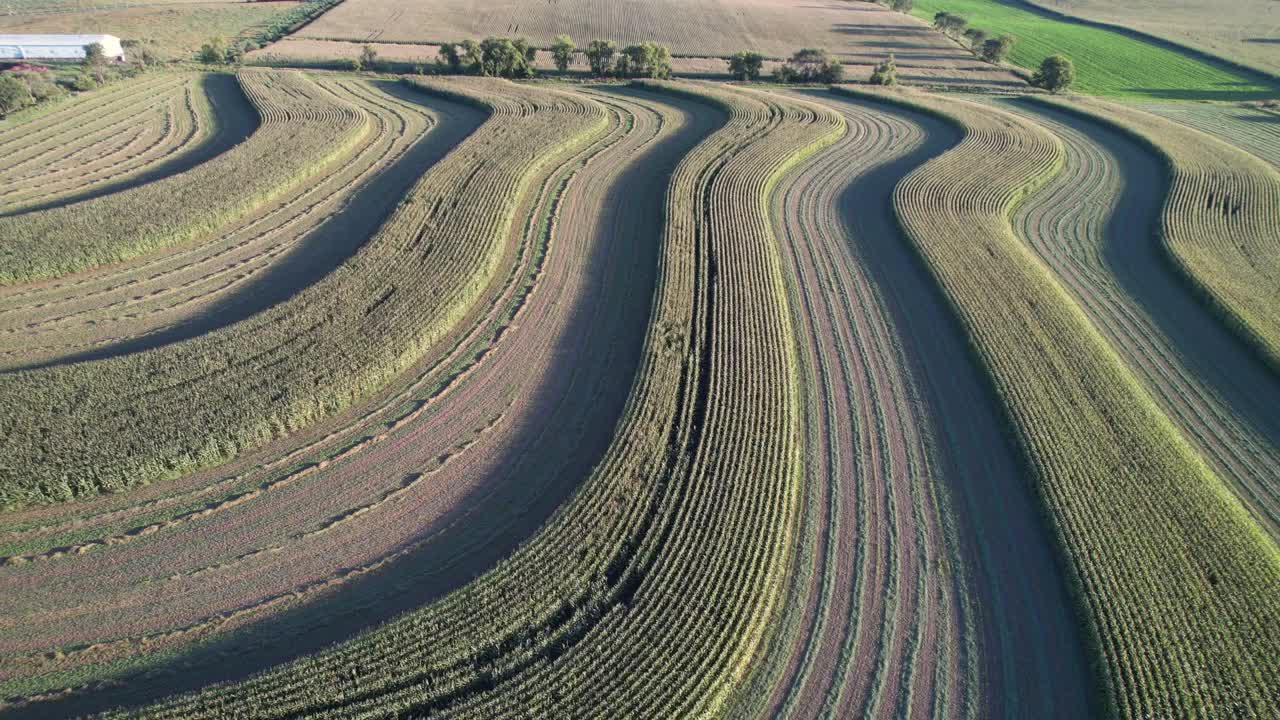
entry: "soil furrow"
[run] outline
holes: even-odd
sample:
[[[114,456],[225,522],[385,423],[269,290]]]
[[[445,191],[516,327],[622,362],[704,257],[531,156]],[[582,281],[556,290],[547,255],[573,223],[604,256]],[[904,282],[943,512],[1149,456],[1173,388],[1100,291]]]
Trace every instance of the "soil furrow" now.
[[[404,548],[413,548],[389,566],[332,590],[313,607],[282,608],[265,631],[256,626],[194,654],[227,678],[245,673],[245,660],[218,659],[229,647],[249,654],[258,666],[306,651],[293,642],[286,648],[271,641],[308,626],[308,643],[317,646],[435,597],[501,558],[547,517],[589,470],[609,440],[633,375],[653,284],[663,195],[669,171],[689,147],[709,131],[715,119],[692,103],[614,98],[606,100],[636,118],[630,132],[577,171],[559,199],[546,264],[525,309],[485,361],[428,412],[403,425],[351,461],[332,464],[301,483],[261,495],[216,517],[98,552],[97,562],[118,566],[122,577],[162,578],[139,593],[123,584],[116,590],[119,617],[105,635],[114,636],[158,622],[171,626],[186,593],[196,593],[196,605],[234,607],[282,582],[287,588]],[[191,547],[183,537],[208,537],[213,522],[222,541],[156,563],[151,545]],[[72,581],[91,566],[74,557],[48,566],[65,581],[41,582],[42,588]],[[173,597],[164,613],[148,612],[145,594]],[[315,536],[297,537],[353,510],[359,513]],[[229,573],[200,558],[240,558]],[[493,408],[507,406],[500,423],[487,431]],[[421,481],[405,484],[406,471],[426,473]],[[292,534],[277,551],[269,538]],[[177,571],[174,583],[162,579],[165,567]],[[133,690],[121,690],[117,697],[142,698]],[[180,568],[208,571],[182,576]],[[407,595],[396,588],[419,587]]]
[[[808,356],[810,410],[823,419],[810,429],[816,452],[810,464],[816,507],[817,562],[805,602],[806,628],[792,652],[791,678],[774,697],[774,710],[791,716],[974,717],[1081,716],[1088,713],[1089,680],[1083,643],[1017,451],[1006,438],[998,408],[945,301],[898,231],[889,197],[898,178],[958,142],[958,132],[938,120],[901,109],[842,99],[825,99],[850,122],[850,135],[784,186],[777,210],[779,233],[789,248]],[[896,580],[867,564],[876,552],[897,557]],[[876,442],[907,448],[878,461]],[[876,609],[881,600],[906,604],[894,615]]]

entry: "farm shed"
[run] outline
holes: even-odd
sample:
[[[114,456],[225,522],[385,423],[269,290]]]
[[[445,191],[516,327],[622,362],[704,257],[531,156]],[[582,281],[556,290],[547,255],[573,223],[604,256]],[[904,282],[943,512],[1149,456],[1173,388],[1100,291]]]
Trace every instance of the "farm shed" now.
[[[0,35],[0,60],[49,59],[82,59],[85,55],[85,46],[95,43],[102,45],[106,57],[112,59],[124,59],[124,54],[120,39],[111,35]]]

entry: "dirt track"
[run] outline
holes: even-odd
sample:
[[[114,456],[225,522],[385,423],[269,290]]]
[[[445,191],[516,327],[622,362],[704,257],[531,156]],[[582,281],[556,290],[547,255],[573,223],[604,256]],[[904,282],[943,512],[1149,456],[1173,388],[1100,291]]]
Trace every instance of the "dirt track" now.
[[[1004,435],[1004,420],[942,296],[897,229],[888,200],[899,177],[959,141],[958,131],[936,119],[884,106],[819,96],[845,114],[851,132],[841,143],[808,163],[780,187],[775,212],[778,236],[790,253],[797,318],[807,340],[810,487],[807,528],[815,543],[816,569],[796,595],[804,616],[788,673],[774,697],[774,710],[798,717],[955,717],[975,707],[979,717],[1083,717],[1089,713],[1090,684],[1083,645],[1051,547],[1017,453]]]
[[[57,685],[50,672],[136,652],[128,638],[151,637],[152,652],[245,627],[188,657],[202,669],[184,681],[201,684],[299,655],[438,596],[503,558],[565,499],[604,451],[630,386],[648,315],[667,176],[678,159],[719,122],[714,112],[687,102],[606,94],[601,99],[617,108],[618,126],[610,141],[572,177],[562,196],[548,185],[543,202],[557,209],[548,254],[540,267],[532,256],[535,284],[525,300],[521,282],[511,286],[494,310],[519,305],[518,314],[477,362],[467,363],[468,351],[406,375],[407,395],[393,391],[334,422],[350,428],[327,438],[324,427],[290,440],[321,445],[265,473],[252,469],[289,453],[281,444],[235,464],[245,474],[226,481],[226,470],[185,479],[162,491],[95,503],[105,514],[85,525],[72,519],[77,513],[53,509],[6,518],[9,527],[41,525],[11,534],[46,548],[74,534],[91,543],[109,536],[129,539],[50,559],[0,567],[4,613],[11,621],[0,625],[0,646],[6,654],[33,657],[18,674],[46,675],[44,684]],[[76,701],[40,708],[79,711],[174,691],[183,681],[170,678]],[[40,649],[118,642],[100,653],[69,653],[66,662],[40,665]],[[155,523],[155,515],[177,521],[135,538],[119,531]],[[209,624],[219,613],[245,608],[256,612]],[[182,517],[191,505],[214,509],[206,515]],[[167,638],[164,633],[188,627],[187,636]],[[112,566],[111,580],[102,581],[103,565]],[[213,482],[217,496],[200,490]],[[268,623],[248,624],[274,612]],[[329,458],[316,467],[301,463]]]
[[[1159,160],[1124,134],[1096,123],[1030,103],[1006,103],[1007,107],[1025,113],[1058,134],[1067,149],[1067,165],[1062,175],[1020,209],[1014,227],[1055,270],[1185,436],[1224,478],[1230,480],[1265,530],[1280,538],[1280,379],[1192,293],[1171,267],[1158,236],[1160,214],[1169,185]]]

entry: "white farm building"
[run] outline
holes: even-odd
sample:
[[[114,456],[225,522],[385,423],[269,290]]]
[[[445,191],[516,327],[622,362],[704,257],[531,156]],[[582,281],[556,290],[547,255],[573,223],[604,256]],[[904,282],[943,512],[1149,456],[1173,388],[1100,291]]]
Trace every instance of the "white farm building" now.
[[[105,56],[109,59],[124,59],[124,52],[119,38],[111,35],[38,35],[0,35],[0,60],[47,60],[80,59],[85,56],[85,46],[98,42],[103,48]]]

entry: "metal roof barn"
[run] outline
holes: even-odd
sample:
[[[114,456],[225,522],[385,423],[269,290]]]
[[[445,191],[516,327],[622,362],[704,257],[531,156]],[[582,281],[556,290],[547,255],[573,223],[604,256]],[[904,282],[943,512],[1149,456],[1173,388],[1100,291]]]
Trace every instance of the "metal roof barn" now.
[[[102,45],[105,56],[110,59],[124,59],[124,53],[120,39],[115,36],[102,34],[92,35],[0,35],[0,60],[9,59],[14,60],[37,59],[47,60],[68,59],[82,59],[85,55],[85,46],[94,43]]]

